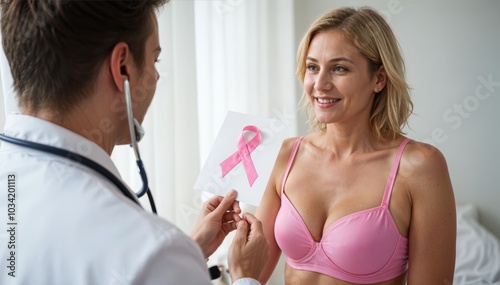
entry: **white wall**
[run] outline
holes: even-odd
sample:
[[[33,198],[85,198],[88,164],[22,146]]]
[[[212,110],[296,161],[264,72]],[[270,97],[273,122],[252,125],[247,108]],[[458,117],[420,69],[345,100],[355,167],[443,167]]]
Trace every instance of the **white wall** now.
[[[408,0],[338,1],[320,0],[295,0],[296,32],[296,46],[309,25],[319,16],[330,9],[342,6],[362,6],[368,4],[386,15],[401,45],[407,65],[407,79],[412,88],[412,97],[415,107],[408,132],[410,138],[430,142],[443,152],[447,160],[457,202],[462,203],[473,203],[479,205],[481,221],[496,235],[500,236],[500,143],[500,53],[500,1],[488,0],[469,1],[465,0],[442,0],[438,1],[426,0],[414,1]],[[308,132],[306,126],[301,129],[300,133]],[[482,82],[492,81],[488,87]]]

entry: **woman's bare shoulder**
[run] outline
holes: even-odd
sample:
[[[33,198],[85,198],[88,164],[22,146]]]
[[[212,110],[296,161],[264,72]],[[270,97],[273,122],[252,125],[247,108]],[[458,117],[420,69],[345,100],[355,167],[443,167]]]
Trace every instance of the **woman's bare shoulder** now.
[[[406,147],[402,157],[399,172],[406,178],[412,192],[423,194],[434,189],[446,188],[451,189],[451,184],[446,160],[442,152],[434,146],[421,142],[415,141],[411,141]]]
[[[287,138],[284,140],[283,141],[281,148],[285,150],[291,150],[296,141],[301,137],[289,137],[291,138]]]
[[[316,133],[312,133],[303,136],[295,137],[291,137],[284,140],[281,147],[279,156],[285,157],[288,159],[296,142],[300,139],[301,140],[300,144],[300,148],[305,148],[314,140],[317,135]]]
[[[411,168],[412,171],[425,172],[432,172],[438,168],[446,167],[446,161],[444,156],[440,150],[434,146],[429,144],[417,141],[411,140],[406,147],[402,157],[402,161],[407,168]]]
[[[293,147],[295,143],[299,137],[291,137],[283,140],[282,144],[277,157],[276,160],[276,166],[281,166],[284,164],[286,164],[291,153]]]

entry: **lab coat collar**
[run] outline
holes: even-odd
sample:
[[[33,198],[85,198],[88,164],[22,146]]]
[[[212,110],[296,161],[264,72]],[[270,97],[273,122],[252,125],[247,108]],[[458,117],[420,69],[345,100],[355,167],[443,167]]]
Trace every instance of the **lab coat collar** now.
[[[6,119],[4,130],[4,134],[8,136],[52,146],[70,151],[86,157],[94,161],[107,169],[117,177],[121,179],[119,172],[108,154],[99,146],[86,138],[60,126],[39,118],[31,116],[18,114],[9,114]],[[2,150],[16,147],[19,147],[14,145],[6,143],[2,143]]]

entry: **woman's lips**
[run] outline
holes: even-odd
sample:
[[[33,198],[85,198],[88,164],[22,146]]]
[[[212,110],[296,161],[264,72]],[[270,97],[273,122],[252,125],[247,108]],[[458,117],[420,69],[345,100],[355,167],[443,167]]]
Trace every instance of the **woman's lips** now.
[[[329,107],[333,106],[341,100],[342,99],[334,98],[320,98],[316,97],[315,99],[319,106],[322,107]]]

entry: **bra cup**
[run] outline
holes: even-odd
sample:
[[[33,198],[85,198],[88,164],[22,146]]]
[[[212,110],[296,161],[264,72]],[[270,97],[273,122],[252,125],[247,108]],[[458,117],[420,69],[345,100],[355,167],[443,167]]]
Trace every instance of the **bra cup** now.
[[[314,247],[308,232],[304,231],[302,220],[289,208],[283,207],[283,204],[275,220],[275,240],[282,251],[287,257],[297,261],[306,257]]]
[[[383,269],[386,264],[390,261],[397,247],[400,236],[387,208],[380,208],[376,210],[343,220],[330,229],[327,236],[324,237],[323,246],[323,250],[326,256],[336,265],[341,269],[352,274],[361,275],[367,275],[375,273]]]

